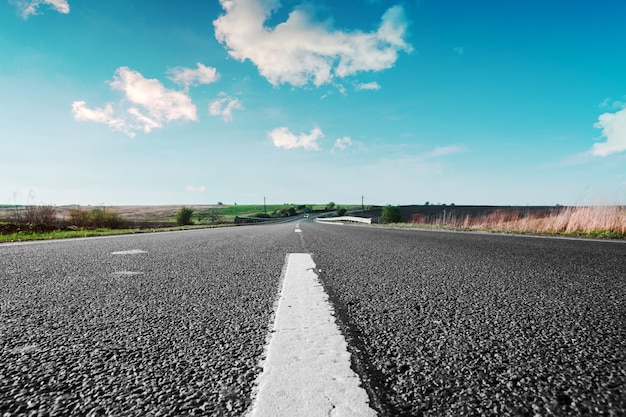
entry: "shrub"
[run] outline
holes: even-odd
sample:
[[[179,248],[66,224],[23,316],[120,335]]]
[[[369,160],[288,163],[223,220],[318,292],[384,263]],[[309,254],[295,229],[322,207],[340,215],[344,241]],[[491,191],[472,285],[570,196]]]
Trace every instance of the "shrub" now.
[[[188,225],[192,224],[191,218],[193,213],[193,209],[192,208],[182,207],[177,213],[176,219],[176,223],[181,226],[184,225]]]
[[[329,202],[326,206],[326,210],[331,211],[329,210],[334,210],[335,206],[335,203],[331,201],[332,202]]]
[[[68,221],[73,225],[79,228],[85,228],[89,227],[90,223],[89,216],[89,212],[80,208],[72,208],[68,210]]]
[[[79,208],[73,208],[68,211],[68,219],[71,224],[79,228],[83,228],[95,229],[99,228],[114,229],[121,229],[127,227],[127,222],[119,216],[117,212],[103,208],[95,208],[89,211]]]
[[[49,205],[45,206],[26,206],[22,219],[24,223],[36,224],[43,225],[51,225],[56,222],[56,209],[52,206]]]
[[[345,215],[347,211],[346,209],[342,207],[337,210],[337,216],[343,216]]]
[[[388,206],[383,207],[381,215],[381,223],[397,223],[401,221],[400,208],[397,206],[386,205]]]

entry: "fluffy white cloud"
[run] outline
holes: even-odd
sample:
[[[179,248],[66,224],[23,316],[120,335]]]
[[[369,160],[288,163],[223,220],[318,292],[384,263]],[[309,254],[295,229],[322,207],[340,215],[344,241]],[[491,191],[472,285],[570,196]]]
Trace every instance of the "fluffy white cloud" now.
[[[80,121],[90,121],[107,124],[114,129],[117,130],[123,131],[125,123],[123,119],[116,117],[112,104],[108,104],[103,108],[90,109],[86,107],[86,101],[75,101],[72,105],[72,110],[75,120]]]
[[[352,141],[348,136],[344,136],[346,137],[336,139],[335,143],[332,150],[334,151],[336,149],[343,151],[352,145]]]
[[[594,124],[594,127],[602,129],[602,136],[606,138],[605,142],[594,143],[590,152],[593,156],[607,156],[612,154],[626,151],[626,108],[625,108],[615,113],[605,113],[599,116],[598,122]]]
[[[47,5],[52,7],[52,8],[60,13],[67,14],[70,12],[70,8],[69,4],[67,0],[10,0],[10,2],[16,6],[20,12],[21,16],[26,19],[32,15],[38,14],[38,10],[41,5]]]
[[[324,136],[322,130],[316,127],[311,130],[309,134],[302,133],[298,135],[293,134],[287,127],[281,127],[273,130],[268,133],[268,136],[276,147],[287,149],[303,148],[308,151],[317,151],[322,149],[317,142],[317,141]]]
[[[107,124],[115,130],[121,131],[131,136],[135,135],[134,131],[141,130],[148,133],[157,128],[161,128],[164,122],[176,120],[197,120],[196,109],[188,95],[183,92],[167,89],[157,79],[145,79],[142,74],[127,67],[121,67],[116,70],[113,80],[110,84],[111,88],[124,93],[124,98],[115,109],[112,104],[108,104],[102,109],[87,109],[85,101],[77,101],[73,103],[72,108],[75,119],[81,121],[90,121]]]
[[[358,85],[356,89],[359,90],[377,90],[381,89],[381,86],[376,82],[371,82],[369,83],[363,83]]]
[[[224,122],[231,122],[233,119],[233,110],[242,108],[241,102],[236,98],[231,97],[226,94],[222,92],[217,99],[213,100],[209,105],[209,114],[213,116],[218,116],[222,118]]]
[[[215,82],[220,78],[215,67],[208,67],[200,63],[197,63],[197,69],[194,69],[182,67],[177,67],[173,68],[168,71],[170,75],[169,78],[176,83],[185,87],[186,88],[203,84],[210,84]]]
[[[216,39],[224,44],[232,57],[241,61],[248,59],[257,66],[260,73],[273,85],[287,83],[296,86],[304,86],[311,82],[317,86],[332,82],[335,77],[346,77],[362,71],[379,71],[392,67],[397,59],[399,51],[411,51],[411,46],[404,41],[407,28],[407,23],[402,7],[394,6],[386,11],[377,30],[369,33],[358,31],[349,32],[331,29],[327,23],[315,22],[310,14],[303,8],[297,8],[291,11],[287,20],[272,28],[266,27],[265,22],[279,6],[279,0],[219,0],[226,13],[214,21]]]

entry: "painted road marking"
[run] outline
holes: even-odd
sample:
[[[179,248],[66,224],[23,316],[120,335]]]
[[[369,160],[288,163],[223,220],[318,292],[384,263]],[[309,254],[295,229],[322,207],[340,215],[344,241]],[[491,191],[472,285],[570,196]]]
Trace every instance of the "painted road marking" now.
[[[310,254],[288,254],[283,275],[283,286],[277,309],[270,341],[266,347],[266,355],[262,372],[257,381],[256,396],[248,416],[286,416],[376,416],[376,412],[370,408],[368,395],[360,385],[359,377],[350,367],[350,356],[345,339],[336,325],[331,305],[315,271],[315,265]]]
[[[128,255],[139,254],[148,253],[148,252],[141,250],[137,249],[133,249],[133,250],[122,251],[114,252],[110,253],[113,255]]]
[[[122,276],[128,276],[143,275],[143,272],[131,271],[117,271],[113,273],[113,275]]]

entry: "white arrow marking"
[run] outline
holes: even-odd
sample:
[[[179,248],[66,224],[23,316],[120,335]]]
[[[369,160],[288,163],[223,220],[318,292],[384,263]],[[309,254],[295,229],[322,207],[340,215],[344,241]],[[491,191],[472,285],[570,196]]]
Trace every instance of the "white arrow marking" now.
[[[347,349],[347,344],[335,322],[332,308],[315,272],[315,265],[310,254],[289,254],[283,276],[283,286],[276,313],[271,339],[266,349],[266,358],[263,364],[263,371],[257,381],[256,398],[248,415],[253,416],[307,416],[311,417],[335,415],[340,416],[376,416],[376,412],[370,408],[368,395],[360,385],[359,377],[350,367],[350,354]]]

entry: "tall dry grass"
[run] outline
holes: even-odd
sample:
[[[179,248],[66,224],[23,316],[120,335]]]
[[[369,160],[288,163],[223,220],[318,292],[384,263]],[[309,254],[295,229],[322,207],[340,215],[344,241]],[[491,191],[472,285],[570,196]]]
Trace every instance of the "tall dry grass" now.
[[[517,210],[511,210],[501,209],[485,215],[475,217],[469,216],[457,216],[452,213],[445,218],[439,217],[427,223],[436,225],[457,228],[515,232],[538,233],[573,234],[615,237],[626,237],[626,206],[584,206],[559,208],[551,212],[525,212]],[[414,218],[414,223],[426,223],[422,219]]]

